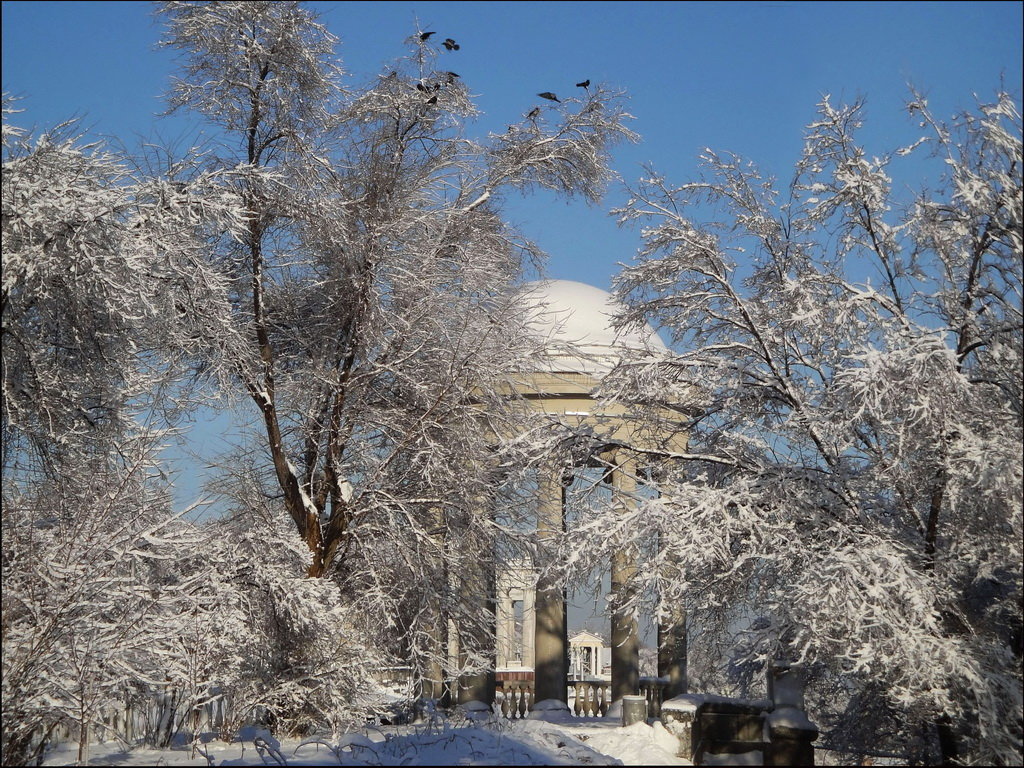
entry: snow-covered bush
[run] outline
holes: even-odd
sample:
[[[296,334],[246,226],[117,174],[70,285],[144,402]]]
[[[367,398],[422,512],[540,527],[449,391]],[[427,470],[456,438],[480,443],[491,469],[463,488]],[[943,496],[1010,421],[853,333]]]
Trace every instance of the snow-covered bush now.
[[[3,752],[5,764],[23,764],[37,756],[54,729],[70,730],[84,757],[90,737],[102,736],[107,717],[143,686],[160,679],[181,638],[180,616],[188,614],[199,573],[186,580],[169,576],[168,564],[197,543],[197,534],[171,517],[168,498],[156,480],[152,441],[140,437],[120,445],[122,460],[99,456],[76,466],[64,461],[60,481],[39,480],[25,489],[5,484],[2,515],[3,593]]]
[[[237,510],[230,518],[205,524],[206,545],[195,556],[196,567],[205,568],[210,576],[196,596],[195,611],[187,623],[197,628],[183,645],[171,680],[182,688],[189,687],[196,699],[213,694],[224,699],[225,720],[220,727],[222,737],[231,737],[241,726],[259,723],[281,734],[307,735],[319,730],[337,734],[348,726],[364,723],[384,702],[385,690],[373,674],[390,662],[366,642],[366,635],[360,623],[362,607],[346,600],[341,588],[331,581],[307,578],[308,550],[289,533],[288,522],[264,507]]]

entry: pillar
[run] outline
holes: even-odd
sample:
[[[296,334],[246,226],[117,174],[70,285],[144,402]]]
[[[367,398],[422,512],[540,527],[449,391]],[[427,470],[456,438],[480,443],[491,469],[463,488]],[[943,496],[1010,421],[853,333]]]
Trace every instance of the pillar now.
[[[626,611],[619,608],[628,601],[630,584],[636,576],[636,557],[627,549],[622,549],[613,554],[611,566],[612,613],[611,620],[611,698],[614,703],[624,696],[637,694],[639,690],[639,642],[637,621]],[[615,513],[620,513],[635,505],[636,477],[636,461],[620,448],[612,455],[613,467],[608,476],[613,488]]]
[[[534,600],[535,620],[534,662],[535,676],[535,702],[551,699],[567,702],[567,649],[566,602],[564,590],[546,571],[550,555],[550,547],[561,534],[564,527],[564,488],[560,469],[549,468],[538,473],[537,539],[541,560],[537,565],[540,571]]]
[[[658,655],[658,677],[667,679],[667,685],[663,693],[664,701],[688,693],[688,656],[686,611],[681,604],[669,605],[662,604],[661,608],[663,615],[658,624],[657,631]],[[664,478],[665,466],[657,463],[649,467],[649,476],[654,483]],[[663,548],[659,537],[659,550]]]
[[[686,616],[684,611],[677,609],[659,623],[657,632],[658,638],[658,676],[669,680],[663,697],[667,699],[687,693],[687,637]]]
[[[429,632],[433,642],[433,651],[435,655],[428,663],[421,685],[421,696],[426,699],[441,700],[444,696],[444,687],[445,671],[442,658],[446,657],[447,638],[444,629],[448,621],[439,615],[435,619],[434,624],[430,627]]]
[[[474,674],[463,674],[458,681],[457,703],[462,706],[472,703],[481,705],[480,710],[489,711],[495,699],[496,679],[494,668],[495,650],[494,643],[493,608],[491,612],[492,618],[491,625],[483,630],[480,636],[473,638],[477,651],[490,660],[489,667]],[[468,661],[466,643],[461,643],[459,649],[459,667],[464,669]]]
[[[449,621],[445,595],[447,588],[439,598],[429,606],[430,616],[426,631],[431,643],[430,651],[431,657],[422,673],[420,684],[420,697],[433,700],[440,706],[445,707],[451,703],[448,693],[451,666],[449,648]],[[443,508],[435,507],[430,510],[430,526],[435,533],[431,534],[439,550],[446,551],[449,546],[446,535],[447,523]],[[451,578],[448,567],[442,563],[439,565],[446,587],[451,584]]]
[[[768,742],[764,751],[764,764],[768,766],[814,765],[814,742],[819,734],[817,726],[808,719],[804,709],[804,676],[802,667],[782,661],[773,661],[768,667],[768,697],[773,701],[773,710],[766,718]]]
[[[460,574],[459,583],[459,597],[463,604],[474,606],[482,615],[481,624],[475,627],[459,627],[458,669],[465,669],[469,662],[471,653],[487,660],[485,668],[473,674],[462,674],[458,680],[456,703],[467,711],[489,712],[495,699],[496,679],[495,670],[497,651],[496,643],[497,634],[495,558],[486,550],[468,559]],[[479,504],[487,503],[481,500]]]

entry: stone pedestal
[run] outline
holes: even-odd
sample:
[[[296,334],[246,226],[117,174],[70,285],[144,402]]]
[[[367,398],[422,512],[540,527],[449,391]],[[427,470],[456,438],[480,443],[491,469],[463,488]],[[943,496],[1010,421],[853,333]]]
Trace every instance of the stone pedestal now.
[[[466,709],[469,704],[473,703],[482,705],[485,709],[490,710],[490,702],[494,702],[496,685],[494,671],[486,671],[472,675],[464,675],[459,678],[458,701],[459,708]]]
[[[764,757],[766,766],[814,766],[814,753],[813,742],[818,738],[818,728],[808,721],[802,710],[785,707],[773,712],[768,718],[768,727],[769,743],[766,747]]]
[[[536,700],[531,708],[527,718],[531,720],[540,720],[550,722],[560,723],[572,722],[573,716],[571,711],[566,703],[562,701],[553,699]]]
[[[646,723],[647,717],[647,701],[645,696],[639,695],[626,695],[622,697],[622,725],[625,727],[638,722],[642,722]]]
[[[693,750],[693,731],[698,705],[696,701],[690,701],[683,697],[664,701],[661,708],[660,720],[667,731],[678,739],[679,745],[676,755],[687,760],[692,760]]]
[[[765,766],[814,766],[813,742],[818,738],[818,729],[808,718],[804,710],[804,672],[800,666],[780,661],[776,661],[770,664],[768,672],[768,692],[775,708],[766,719],[769,742],[765,751]]]
[[[458,705],[458,711],[468,720],[476,722],[485,722],[490,718],[492,711],[490,707],[477,699],[470,699]]]

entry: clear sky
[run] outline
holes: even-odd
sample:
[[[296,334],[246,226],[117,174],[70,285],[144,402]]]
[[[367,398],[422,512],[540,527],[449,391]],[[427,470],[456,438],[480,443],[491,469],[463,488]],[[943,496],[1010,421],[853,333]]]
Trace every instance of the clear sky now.
[[[572,93],[583,78],[614,85],[629,92],[633,129],[643,137],[641,143],[617,149],[614,169],[627,181],[638,179],[646,162],[680,184],[697,174],[696,157],[704,147],[738,153],[785,179],[799,154],[803,127],[814,118],[815,105],[826,92],[842,102],[864,95],[867,108],[864,136],[869,152],[880,153],[912,141],[914,128],[901,109],[911,83],[926,93],[935,115],[945,118],[1004,87],[1020,101],[1022,88],[1022,2],[406,2],[312,2],[329,29],[341,39],[340,55],[355,84],[369,80],[404,52],[403,41],[417,26],[459,41],[460,51],[441,54],[442,65],[460,74],[483,111],[477,130],[500,132],[539,102],[538,92]],[[118,137],[130,147],[142,138],[188,139],[191,128],[183,119],[156,120],[173,65],[171,54],[155,47],[160,34],[147,2],[3,2],[2,32],[3,90],[24,97],[19,124],[48,127],[77,114],[93,133]],[[548,275],[608,288],[619,262],[629,262],[640,243],[636,231],[620,230],[606,211],[625,198],[617,187],[599,208],[542,195],[512,201],[507,214],[550,255]]]
[[[627,182],[638,178],[646,161],[680,184],[696,173],[696,156],[705,147],[736,152],[784,178],[799,153],[802,132],[823,92],[846,101],[863,94],[867,99],[866,141],[879,153],[912,136],[912,126],[901,110],[909,82],[924,90],[939,117],[973,104],[974,94],[987,99],[1001,84],[1021,98],[1022,2],[404,2],[312,2],[331,31],[341,38],[340,55],[355,84],[369,79],[403,51],[402,42],[417,24],[460,42],[460,51],[442,54],[441,63],[459,73],[480,101],[479,132],[500,131],[538,102],[537,92],[573,93],[574,83],[587,78],[626,89],[640,144],[618,148],[615,168]],[[76,114],[95,132],[117,136],[130,145],[140,137],[181,138],[189,132],[184,120],[156,120],[173,63],[170,52],[155,49],[160,32],[147,2],[3,2],[3,90],[24,96],[22,122],[46,127]],[[635,231],[620,231],[606,210],[624,198],[614,189],[600,208],[543,195],[513,201],[508,213],[550,256],[549,275],[608,288],[617,263],[630,260],[639,243]]]

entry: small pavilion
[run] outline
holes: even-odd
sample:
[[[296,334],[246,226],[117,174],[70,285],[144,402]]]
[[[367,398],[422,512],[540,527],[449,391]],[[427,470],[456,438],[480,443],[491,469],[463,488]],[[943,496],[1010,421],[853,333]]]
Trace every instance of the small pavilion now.
[[[594,396],[604,376],[623,360],[648,360],[670,353],[651,325],[636,331],[618,333],[611,323],[619,308],[610,293],[586,284],[562,279],[528,283],[521,294],[530,309],[530,330],[544,341],[545,357],[537,370],[512,383],[516,390],[532,408],[552,418],[554,427],[572,434],[573,454],[559,457],[537,480],[537,536],[542,554],[544,541],[554,539],[564,530],[566,481],[574,470],[589,466],[601,467],[614,494],[614,508],[625,509],[635,504],[638,477],[660,457],[686,451],[687,435],[682,429],[655,427],[627,404],[601,401]],[[536,700],[567,700],[569,650],[566,621],[566,596],[562,587],[543,576],[542,562],[536,564],[541,575],[534,588],[532,621],[532,648]],[[614,606],[637,567],[624,552],[610,562],[613,601],[610,632],[612,702],[639,691],[639,642],[637,622]],[[668,653],[658,671],[673,680],[669,688],[681,693],[685,687],[685,665]],[[679,635],[679,627],[664,627],[659,636]]]
[[[603,638],[593,633],[583,630],[569,638],[570,658],[570,669],[569,674],[571,680],[586,681],[600,680],[604,678],[604,673],[606,653],[610,650],[606,646]]]

